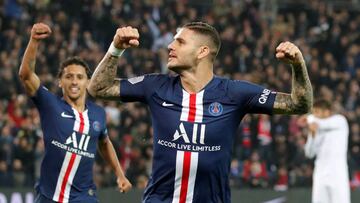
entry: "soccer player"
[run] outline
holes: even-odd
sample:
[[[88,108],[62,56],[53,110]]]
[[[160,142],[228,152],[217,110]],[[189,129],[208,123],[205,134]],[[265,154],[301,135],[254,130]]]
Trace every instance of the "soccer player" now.
[[[64,61],[61,65],[59,73],[59,87],[62,88],[63,97],[57,96],[47,90],[41,83],[35,72],[35,65],[37,49],[41,40],[48,37],[51,33],[51,29],[46,24],[38,23],[33,25],[29,42],[25,52],[23,58],[19,72],[20,79],[27,93],[31,98],[39,111],[40,115],[45,145],[45,155],[41,167],[41,174],[39,182],[36,187],[37,195],[35,202],[39,203],[56,202],[71,202],[86,203],[97,202],[93,180],[93,166],[97,145],[104,159],[111,165],[116,174],[118,187],[121,192],[126,192],[131,188],[131,184],[124,175],[119,163],[112,144],[107,135],[105,113],[103,108],[86,99],[86,88],[88,84],[90,73],[88,66],[84,61],[76,57],[70,58]]]
[[[331,103],[322,99],[314,102],[313,110],[313,114],[307,116],[307,124],[309,132],[305,146],[305,155],[310,158],[314,158],[316,155],[315,166],[313,176],[312,201],[314,203],[335,203],[339,202],[346,203],[350,203],[350,189],[347,160],[347,153],[349,130],[347,120],[343,115],[337,114],[333,114],[332,110]]]
[[[154,133],[153,141],[154,147],[153,167],[151,176],[143,197],[143,202],[157,203],[161,202],[172,203],[207,203],[230,202],[229,174],[231,158],[231,153],[235,132],[243,116],[248,113],[266,113],[300,114],[308,112],[312,105],[312,89],[308,76],[304,60],[300,51],[295,45],[289,42],[281,43],[276,50],[276,57],[290,64],[293,72],[293,82],[291,94],[273,92],[263,87],[244,81],[235,81],[213,75],[213,68],[214,62],[220,47],[219,33],[210,25],[200,22],[194,22],[185,25],[179,29],[172,42],[168,47],[169,51],[168,68],[178,74],[174,76],[159,74],[151,74],[128,79],[115,79],[118,59],[126,48],[139,46],[139,34],[136,28],[128,27],[118,28],[107,53],[97,67],[91,79],[88,90],[91,95],[106,99],[119,99],[124,102],[139,101],[147,104],[150,108]]]

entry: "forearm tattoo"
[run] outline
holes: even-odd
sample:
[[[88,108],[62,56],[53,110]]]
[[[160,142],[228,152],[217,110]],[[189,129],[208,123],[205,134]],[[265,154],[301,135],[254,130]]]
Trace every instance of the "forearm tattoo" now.
[[[117,73],[117,67],[118,57],[115,57],[107,53],[96,69],[91,79],[91,81],[89,85],[89,93],[96,97],[107,99],[111,99],[118,98],[120,95],[120,81],[115,78]]]
[[[291,94],[282,93],[278,93],[275,99],[274,108],[274,113],[279,114],[303,114],[308,112],[311,110],[313,101],[313,93],[312,88],[308,74],[306,69],[305,62],[301,62],[303,63],[296,65],[292,65],[292,89]]]

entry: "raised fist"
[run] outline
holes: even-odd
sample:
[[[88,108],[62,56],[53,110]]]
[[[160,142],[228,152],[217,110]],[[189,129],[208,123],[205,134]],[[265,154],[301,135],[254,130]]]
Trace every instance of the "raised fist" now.
[[[304,60],[301,52],[297,46],[292,43],[287,41],[288,42],[284,42],[280,43],[276,49],[276,58],[290,64],[296,65],[297,64],[301,64],[303,61]]]
[[[113,42],[114,46],[119,49],[125,49],[131,47],[137,47],[139,44],[139,33],[137,29],[130,26],[125,27],[119,28],[118,28],[115,35],[114,34]]]
[[[49,26],[43,23],[37,23],[35,24],[34,24],[31,30],[31,38],[37,40],[41,40],[47,38],[51,33],[52,32]]]

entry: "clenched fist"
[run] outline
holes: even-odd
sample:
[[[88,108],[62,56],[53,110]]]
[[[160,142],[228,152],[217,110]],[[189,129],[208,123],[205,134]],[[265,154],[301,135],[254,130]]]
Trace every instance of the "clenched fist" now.
[[[33,39],[37,41],[47,38],[51,33],[52,32],[49,26],[43,23],[37,23],[35,24],[34,24],[31,30],[31,39]]]
[[[113,39],[113,43],[116,48],[121,49],[125,49],[131,47],[137,47],[139,44],[139,33],[137,29],[130,26],[125,27],[119,28],[118,28],[115,35]]]
[[[118,189],[121,193],[125,193],[129,191],[132,187],[132,185],[126,177],[118,177],[117,180]]]
[[[281,42],[276,49],[276,58],[290,64],[295,65],[301,64],[303,61],[304,60],[301,52],[297,46],[290,42]]]

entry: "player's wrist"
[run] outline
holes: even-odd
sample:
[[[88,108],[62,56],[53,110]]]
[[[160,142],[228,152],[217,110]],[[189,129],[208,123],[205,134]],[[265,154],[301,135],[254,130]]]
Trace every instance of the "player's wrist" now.
[[[126,49],[120,49],[115,47],[113,43],[114,42],[112,42],[109,47],[108,51],[107,52],[113,56],[120,57],[123,53],[125,50]]]
[[[31,37],[29,43],[33,44],[34,45],[38,45],[40,43],[40,39],[37,39],[33,37]]]
[[[296,66],[300,66],[304,64],[305,64],[305,60],[301,53],[300,54],[296,56],[295,60],[293,61],[292,65]]]
[[[116,177],[120,179],[124,179],[125,177],[125,175],[122,171],[119,165],[119,168],[115,169],[115,173]]]

